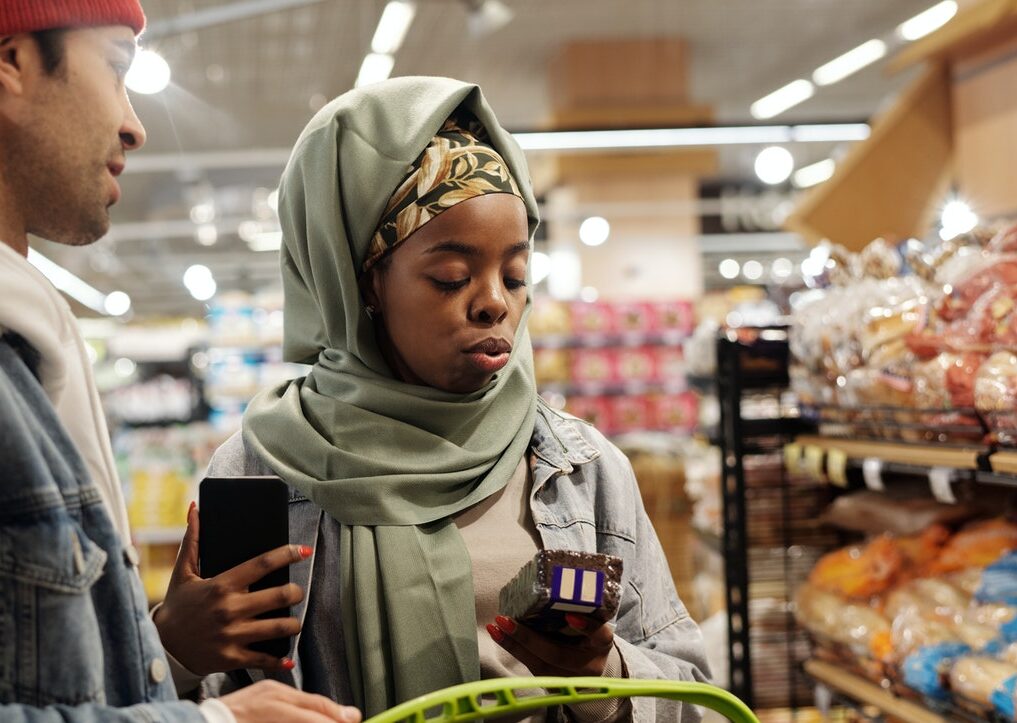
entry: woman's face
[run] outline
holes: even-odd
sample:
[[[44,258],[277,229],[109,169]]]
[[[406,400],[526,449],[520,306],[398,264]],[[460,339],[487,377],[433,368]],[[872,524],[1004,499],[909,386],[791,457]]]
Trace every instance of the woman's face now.
[[[464,201],[437,216],[398,246],[387,259],[369,273],[364,290],[366,300],[376,308],[381,350],[397,377],[403,381],[456,393],[472,393],[487,384],[507,363],[527,300],[526,275],[529,252],[527,216],[520,198],[507,194],[487,194]]]

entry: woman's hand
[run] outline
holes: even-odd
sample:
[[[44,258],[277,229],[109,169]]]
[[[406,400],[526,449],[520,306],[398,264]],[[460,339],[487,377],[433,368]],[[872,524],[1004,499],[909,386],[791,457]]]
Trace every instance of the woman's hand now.
[[[487,625],[488,633],[498,644],[526,666],[534,676],[601,676],[604,672],[608,657],[613,647],[613,626],[585,615],[568,613],[564,616],[570,628],[576,633],[574,640],[562,641],[560,636],[550,636],[537,632],[514,620],[500,615],[495,617],[495,624]]]
[[[276,723],[283,721],[294,723],[358,723],[362,720],[360,711],[353,707],[341,706],[322,696],[305,693],[275,681],[264,680],[219,699],[230,709],[238,723]]]
[[[188,513],[188,524],[164,601],[153,617],[165,649],[191,672],[201,675],[244,668],[255,668],[271,671],[293,667],[292,661],[249,650],[248,646],[256,642],[297,635],[301,622],[293,617],[255,619],[259,614],[291,606],[303,599],[303,590],[294,583],[249,593],[248,587],[273,571],[308,558],[312,551],[305,546],[287,545],[263,554],[210,579],[201,579],[198,570],[199,517],[193,503]]]

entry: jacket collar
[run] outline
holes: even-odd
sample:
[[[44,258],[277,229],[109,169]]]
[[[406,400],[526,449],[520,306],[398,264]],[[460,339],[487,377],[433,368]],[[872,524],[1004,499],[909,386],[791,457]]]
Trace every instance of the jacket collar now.
[[[584,464],[599,458],[600,452],[581,435],[580,425],[585,424],[583,421],[550,408],[543,400],[538,400],[537,412],[531,443],[531,449],[535,455],[565,474],[571,473],[576,465]]]

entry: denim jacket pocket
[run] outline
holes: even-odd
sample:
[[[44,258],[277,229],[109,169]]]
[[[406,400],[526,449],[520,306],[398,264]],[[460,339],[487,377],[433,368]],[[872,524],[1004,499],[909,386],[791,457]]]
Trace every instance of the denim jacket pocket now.
[[[104,702],[104,664],[101,632],[92,597],[92,586],[103,576],[107,554],[88,538],[77,524],[61,511],[51,511],[33,524],[0,527],[0,703],[13,701],[40,706],[59,704],[75,705],[88,702]]]

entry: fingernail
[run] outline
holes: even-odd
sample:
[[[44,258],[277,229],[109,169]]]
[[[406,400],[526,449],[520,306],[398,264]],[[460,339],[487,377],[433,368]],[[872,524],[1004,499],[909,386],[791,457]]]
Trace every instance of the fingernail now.
[[[286,658],[282,662],[281,667],[286,670],[293,670],[295,667],[295,663],[292,659]]]
[[[588,622],[586,619],[570,613],[566,613],[565,617],[568,624],[575,629],[580,630],[586,630],[588,626]]]
[[[299,547],[299,553],[302,558],[306,559],[312,556],[313,552],[313,548],[304,544]]]
[[[491,624],[487,624],[486,628],[489,634],[495,642],[502,642],[504,638],[504,633],[496,626]]]
[[[515,621],[508,617],[501,615],[497,615],[495,620],[499,628],[512,635],[516,630],[516,625]]]
[[[196,506],[196,502],[192,500],[190,503],[188,511],[188,515],[189,515],[195,510]]]

